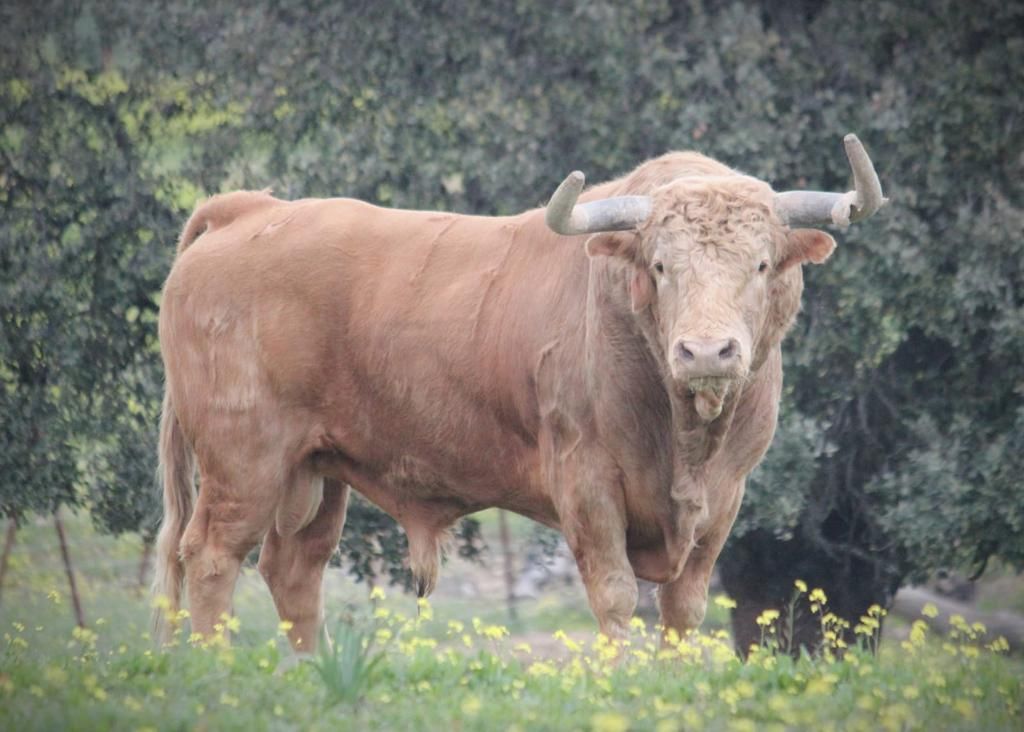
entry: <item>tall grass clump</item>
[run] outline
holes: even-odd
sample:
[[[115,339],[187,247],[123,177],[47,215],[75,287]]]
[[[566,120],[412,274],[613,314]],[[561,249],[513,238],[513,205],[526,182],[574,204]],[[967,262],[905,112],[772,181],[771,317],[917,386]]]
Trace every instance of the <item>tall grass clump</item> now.
[[[322,632],[318,653],[311,663],[323,684],[330,704],[346,703],[353,704],[361,700],[380,679],[385,653],[373,650],[374,639],[372,635],[360,631],[349,621],[336,624],[333,643],[326,632]]]

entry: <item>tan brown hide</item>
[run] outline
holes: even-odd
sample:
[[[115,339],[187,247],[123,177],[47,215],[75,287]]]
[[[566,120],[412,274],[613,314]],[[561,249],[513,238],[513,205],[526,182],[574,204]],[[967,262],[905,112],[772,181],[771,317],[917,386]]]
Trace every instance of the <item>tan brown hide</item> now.
[[[321,620],[322,571],[341,534],[349,485],[394,517],[408,533],[411,568],[424,595],[436,583],[440,538],[459,517],[496,505],[560,529],[572,548],[601,630],[614,638],[624,634],[637,599],[636,576],[659,583],[664,625],[684,632],[702,622],[711,570],[740,505],[745,478],[766,451],[773,434],[782,379],[779,343],[799,308],[802,261],[827,258],[834,242],[823,232],[791,230],[773,213],[771,188],[694,153],[673,153],[645,163],[630,175],[584,192],[582,202],[630,194],[650,196],[652,212],[636,230],[560,237],[545,226],[544,209],[502,218],[385,209],[348,199],[282,201],[263,191],[218,195],[198,207],[187,224],[163,294],[159,330],[167,381],[161,445],[166,509],[160,539],[158,588],[177,608],[182,582],[187,582],[193,631],[206,634],[229,608],[240,562],[262,540],[260,567],[297,650],[312,650]],[[199,492],[193,493],[193,464],[198,468]]]

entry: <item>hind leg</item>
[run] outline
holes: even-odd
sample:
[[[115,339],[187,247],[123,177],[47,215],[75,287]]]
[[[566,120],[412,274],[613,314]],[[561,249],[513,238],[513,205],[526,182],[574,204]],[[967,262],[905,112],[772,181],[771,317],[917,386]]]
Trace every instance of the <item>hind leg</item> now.
[[[292,624],[287,636],[297,654],[315,652],[320,627],[323,621],[322,585],[324,569],[336,549],[343,529],[349,492],[349,486],[332,479],[325,479],[323,487],[323,497],[316,515],[309,524],[294,533],[282,534],[280,525],[272,527],[266,537],[260,554],[259,569],[269,588],[281,619]]]
[[[193,632],[207,636],[212,635],[223,614],[230,612],[232,595],[242,563],[248,553],[258,542],[272,517],[263,507],[263,498],[257,494],[239,499],[231,490],[207,475],[201,476],[199,497],[193,515],[186,528],[181,544],[181,553],[184,563],[192,628]]]

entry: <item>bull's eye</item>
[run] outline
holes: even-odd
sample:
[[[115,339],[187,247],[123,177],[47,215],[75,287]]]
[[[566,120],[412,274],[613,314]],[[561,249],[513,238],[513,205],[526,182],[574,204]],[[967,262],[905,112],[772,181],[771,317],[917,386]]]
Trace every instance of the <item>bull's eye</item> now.
[[[664,274],[664,266],[662,262],[658,261],[653,264],[655,271],[659,274]]]
[[[759,273],[763,273],[767,271],[769,264],[767,260],[763,260],[759,265],[758,270]]]

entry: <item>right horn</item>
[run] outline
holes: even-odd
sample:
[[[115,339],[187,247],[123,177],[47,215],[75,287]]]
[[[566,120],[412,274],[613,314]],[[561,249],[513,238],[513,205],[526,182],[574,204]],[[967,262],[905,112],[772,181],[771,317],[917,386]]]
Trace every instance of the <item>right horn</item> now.
[[[552,196],[546,208],[545,216],[548,227],[560,235],[574,235],[635,229],[647,219],[651,210],[651,199],[646,196],[621,196],[593,201],[577,205],[576,201],[582,191],[585,181],[583,173],[575,170],[561,183]]]
[[[855,189],[843,194],[831,192],[803,191],[786,191],[775,195],[775,211],[785,224],[792,226],[814,226],[832,224],[842,227],[869,217],[889,201],[883,196],[880,182],[870,159],[857,136],[851,133],[844,137],[845,150],[853,172]]]

